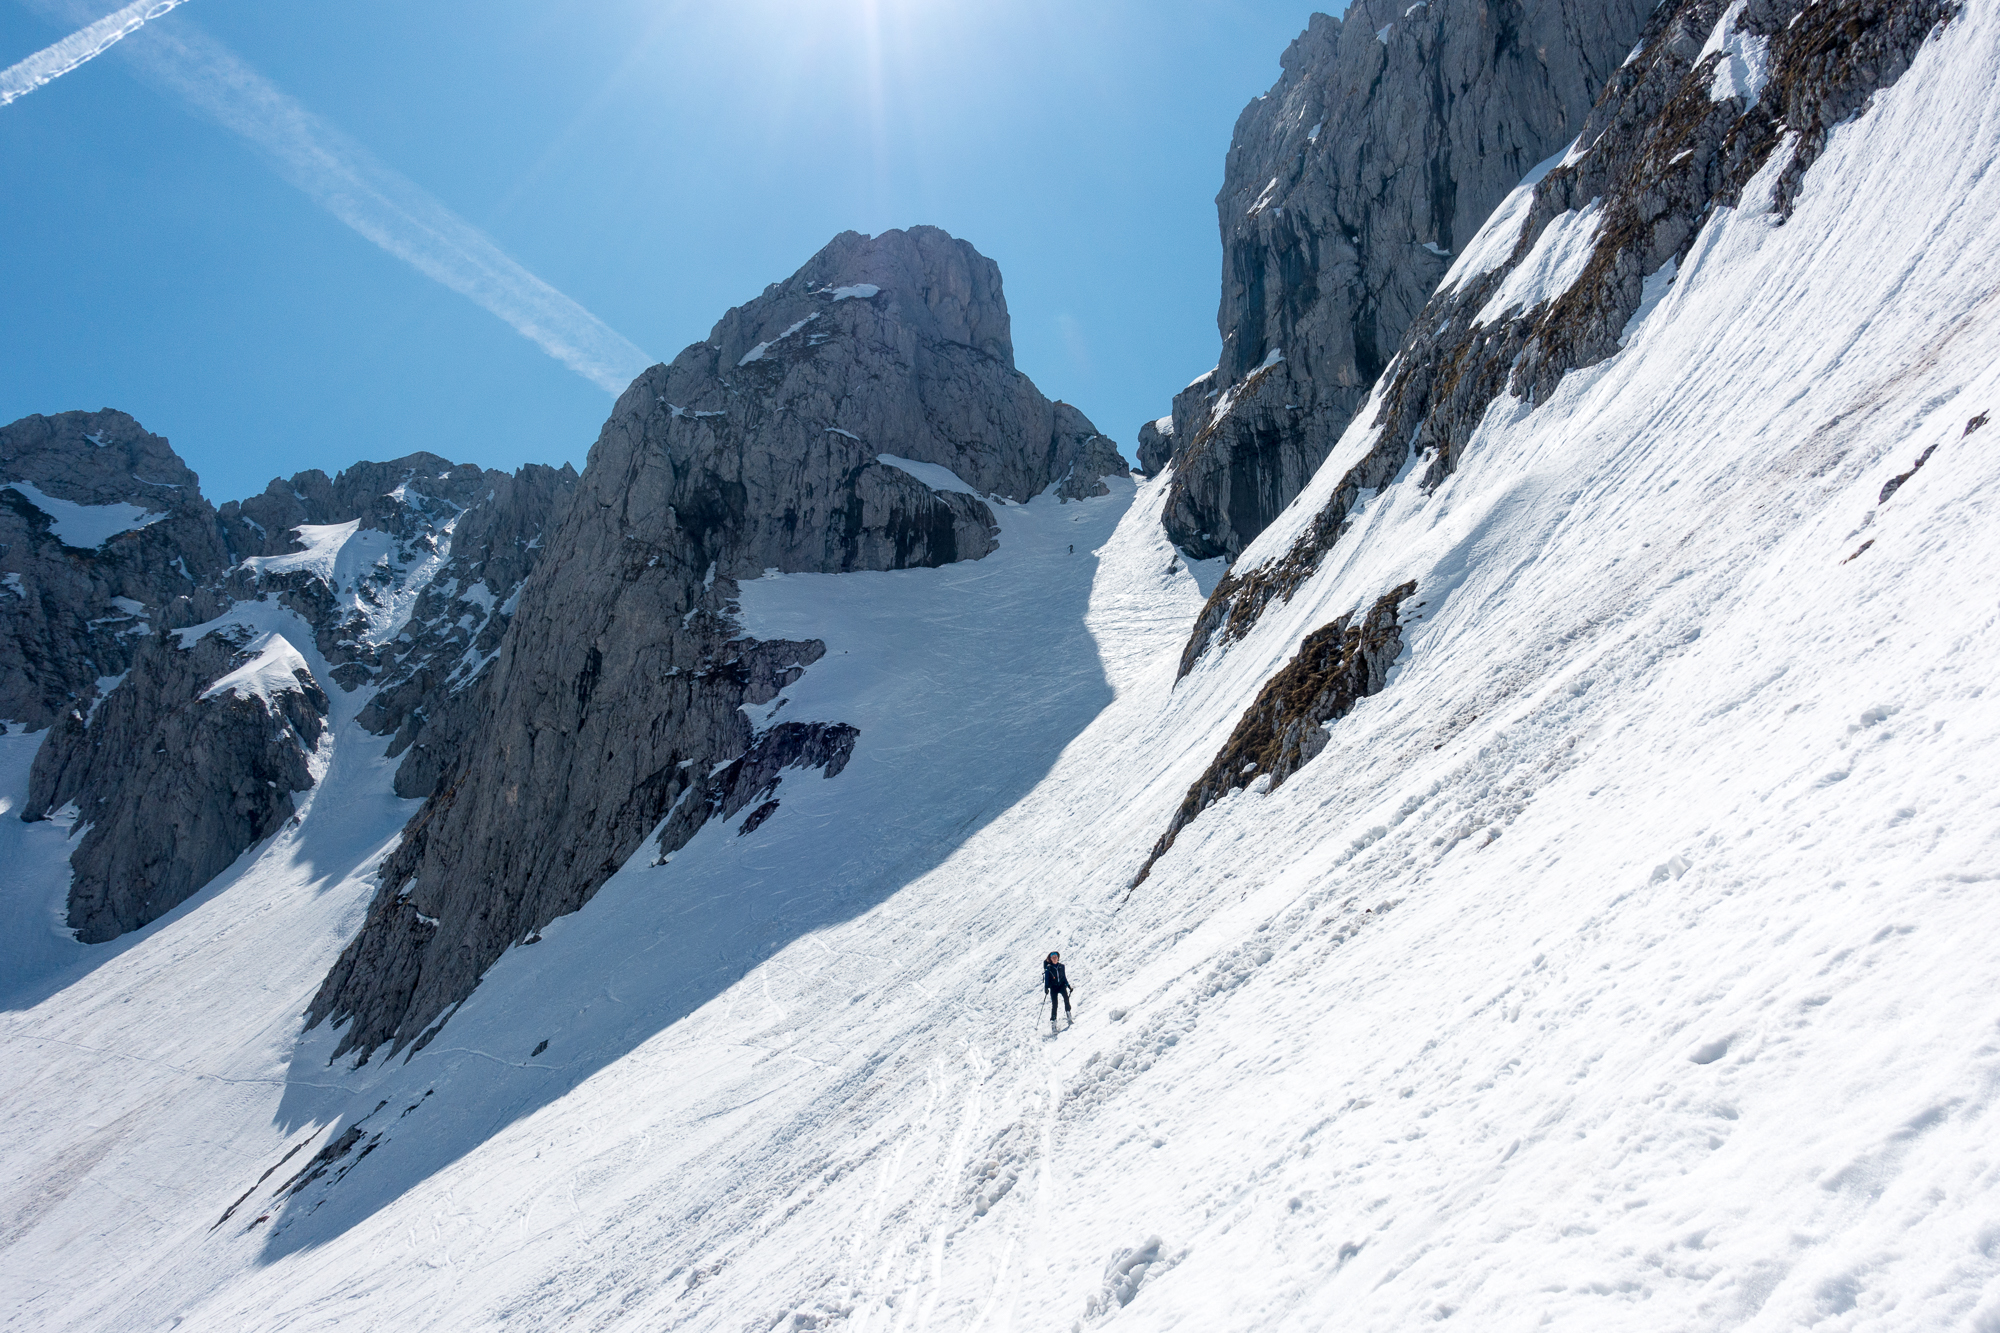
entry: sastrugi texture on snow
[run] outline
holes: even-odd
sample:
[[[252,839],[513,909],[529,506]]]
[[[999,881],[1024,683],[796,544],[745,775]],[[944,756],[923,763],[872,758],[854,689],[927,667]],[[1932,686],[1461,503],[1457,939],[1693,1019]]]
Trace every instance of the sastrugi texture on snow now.
[[[1546,401],[1563,375],[1614,356],[1669,286],[1716,208],[1754,207],[1781,225],[1831,129],[1904,73],[1924,40],[1957,11],[1951,0],[1688,0],[1654,10],[1642,41],[1612,79],[1568,155],[1517,185],[1472,251],[1460,257],[1403,342],[1367,421],[1357,419],[1347,438],[1363,449],[1282,552],[1260,550],[1222,578],[1195,626],[1181,660],[1183,676],[1221,633],[1239,637],[1273,598],[1289,598],[1341,537],[1352,508],[1415,461],[1424,465],[1423,486],[1434,490],[1455,468],[1491,405],[1505,394],[1529,409]],[[1780,165],[1765,195],[1746,200],[1744,191],[1775,157]]]
[[[1244,109],[1234,129],[1217,204],[1224,255],[1218,325],[1223,344],[1219,365],[1174,397],[1170,432],[1157,445],[1141,436],[1141,461],[1152,474],[1163,445],[1175,467],[1164,523],[1177,546],[1195,559],[1236,555],[1298,495],[1346,427],[1458,251],[1527,170],[1575,138],[1592,106],[1641,31],[1649,8],[1638,0],[1367,0],[1336,18],[1319,13],[1281,58],[1281,79]]]
[[[920,227],[873,236],[841,234],[793,276],[721,318],[708,338],[642,375],[621,397],[593,449],[577,495],[523,597],[480,703],[482,723],[445,770],[384,872],[366,922],[312,1003],[310,1020],[341,1024],[340,1053],[422,1044],[504,950],[581,905],[657,829],[661,856],[681,846],[708,818],[770,795],[787,765],[838,773],[856,741],[851,728],[756,731],[742,707],[769,703],[825,650],[821,643],[746,639],[730,614],[738,580],[771,571],[830,573],[931,567],[991,552],[995,523],[986,499],[932,486],[885,457],[947,468],[980,493],[1021,503],[1053,486],[1065,497],[1105,494],[1102,476],[1126,471],[1118,451],[1073,407],[1046,399],[1012,363],[1011,330],[997,265],[941,230]]]

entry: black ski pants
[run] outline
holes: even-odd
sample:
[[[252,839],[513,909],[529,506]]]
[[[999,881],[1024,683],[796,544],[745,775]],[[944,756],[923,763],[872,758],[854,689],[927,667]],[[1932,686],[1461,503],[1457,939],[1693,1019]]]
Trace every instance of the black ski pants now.
[[[1060,999],[1064,1014],[1070,1013],[1069,991],[1065,990],[1060,991],[1052,989],[1048,991],[1051,1008],[1050,1018],[1053,1024],[1057,1018],[1057,1003]]]

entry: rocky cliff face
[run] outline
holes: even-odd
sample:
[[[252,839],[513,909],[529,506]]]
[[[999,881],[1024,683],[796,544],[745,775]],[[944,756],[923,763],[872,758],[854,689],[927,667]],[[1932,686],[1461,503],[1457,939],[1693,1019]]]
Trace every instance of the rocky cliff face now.
[[[1667,289],[1699,238],[1704,220],[1720,208],[1755,208],[1781,226],[1830,130],[1903,74],[1928,36],[1957,12],[1947,0],[1684,0],[1654,10],[1639,46],[1613,76],[1567,159],[1515,189],[1446,278],[1404,338],[1371,420],[1355,425],[1350,441],[1361,457],[1332,485],[1328,499],[1284,549],[1257,553],[1218,583],[1191,636],[1180,668],[1184,675],[1210,645],[1243,635],[1273,599],[1290,597],[1340,539],[1359,496],[1384,486],[1414,462],[1423,466],[1422,485],[1434,489],[1458,466],[1488,411],[1504,394],[1531,411],[1568,372],[1615,356]]]
[[[424,1042],[503,950],[582,904],[657,829],[661,854],[680,846],[709,818],[758,802],[745,831],[769,817],[785,769],[839,773],[857,737],[836,723],[754,730],[742,707],[770,702],[825,650],[818,642],[760,642],[740,637],[730,612],[736,581],[768,570],[832,572],[934,566],[991,552],[996,525],[984,498],[930,486],[889,458],[947,467],[980,493],[1022,501],[1055,485],[1064,496],[1104,493],[1101,476],[1125,468],[1116,451],[1076,409],[1046,400],[1012,364],[1011,332],[996,265],[933,227],[872,237],[842,234],[790,279],[721,318],[709,338],[643,375],[620,397],[541,563],[528,578],[480,701],[484,722],[448,765],[383,875],[366,923],[315,997],[309,1018],[343,1024],[340,1053]]]
[[[1171,459],[1174,439],[1172,417],[1168,416],[1143,423],[1139,429],[1136,446],[1140,469],[1148,478],[1157,475]]]
[[[275,831],[295,811],[293,796],[316,785],[313,765],[329,703],[304,660],[284,637],[231,626],[201,634],[169,635],[139,654],[127,679],[88,714],[66,712],[44,742],[31,776],[30,808],[45,813],[75,801],[81,834],[73,854],[68,923],[84,943],[103,942],[150,922],[187,899],[253,844]]]
[[[521,586],[545,549],[543,541],[574,496],[578,478],[573,468],[528,464],[513,475],[487,470],[461,512],[452,517],[448,545],[434,574],[417,591],[406,622],[396,636],[371,648],[369,680],[377,689],[359,715],[360,724],[377,734],[394,733],[388,754],[404,757],[396,776],[396,791],[407,798],[427,796],[478,720],[482,690],[476,685],[493,659],[512,616]]]
[[[1265,684],[1201,777],[1197,779],[1133,880],[1134,887],[1145,880],[1155,862],[1169,850],[1182,829],[1216,801],[1247,788],[1269,793],[1318,755],[1329,741],[1328,727],[1346,715],[1362,699],[1380,692],[1387,682],[1388,670],[1403,649],[1399,608],[1417,589],[1413,580],[1384,593],[1366,613],[1350,612],[1305,636],[1293,658]]]
[[[196,478],[163,438],[150,434],[124,413],[107,410],[28,417],[0,429],[0,718],[39,731],[75,708],[86,708],[131,668],[136,650],[157,633],[210,618],[222,605],[214,587],[232,561]]]
[[[378,689],[360,719],[410,752],[398,782],[419,796],[429,790],[442,749],[459,737],[472,683],[505,629],[513,595],[540,554],[540,534],[574,490],[575,472],[531,466],[511,475],[420,454],[386,463],[360,463],[331,478],[316,470],[273,482],[262,495],[213,510],[171,446],[119,412],[25,418],[0,433],[0,579],[0,695],[13,720],[48,732],[36,755],[24,819],[77,809],[68,922],[85,942],[100,942],[152,921],[190,896],[294,813],[294,794],[311,789],[330,702],[323,688]],[[298,614],[282,632],[265,629],[252,604],[271,602]],[[315,678],[301,645],[327,664],[328,682]]]
[[[1649,8],[1636,0],[1447,0],[1409,5],[1400,0],[1364,0],[1338,20],[1319,13],[1282,57],[1279,83],[1245,109],[1236,125],[1217,202],[1224,256],[1218,324],[1224,346],[1218,367],[1174,398],[1170,444],[1175,472],[1164,521],[1174,542],[1194,558],[1234,557],[1296,497],[1352,418],[1459,248],[1528,170],[1575,139],[1599,93],[1637,39]]]
[[[493,607],[509,598],[540,550],[533,542],[574,488],[575,471],[530,464],[514,475],[421,453],[385,462],[359,462],[330,479],[317,468],[271,482],[263,493],[219,509],[217,523],[238,563],[229,587],[238,596],[276,595],[314,625],[317,646],[343,688],[404,682],[439,655],[454,658],[483,635],[496,642],[506,617],[493,623]],[[401,704],[385,704],[375,731],[395,729],[415,705],[406,690]],[[302,545],[325,551],[327,558],[298,559]]]

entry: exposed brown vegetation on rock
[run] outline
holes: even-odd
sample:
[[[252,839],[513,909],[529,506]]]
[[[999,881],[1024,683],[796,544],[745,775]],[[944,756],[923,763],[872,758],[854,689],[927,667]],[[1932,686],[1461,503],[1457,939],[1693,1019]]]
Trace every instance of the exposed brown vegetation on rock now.
[[[1735,30],[1765,45],[1768,76],[1753,105],[1743,95],[1711,96],[1724,53],[1701,53],[1728,8],[1724,0],[1685,0],[1654,11],[1635,55],[1609,79],[1578,140],[1585,148],[1540,180],[1508,262],[1432,296],[1394,359],[1371,430],[1374,444],[1283,557],[1225,577],[1206,606],[1183,653],[1182,674],[1213,644],[1242,636],[1273,598],[1286,598],[1318,568],[1362,491],[1387,484],[1413,456],[1426,463],[1421,485],[1433,490],[1455,471],[1488,409],[1503,394],[1543,404],[1568,372],[1614,356],[1641,301],[1645,278],[1687,258],[1702,227],[1718,208],[1740,207],[1746,185],[1780,153],[1787,154],[1771,186],[1769,207],[1780,222],[1792,213],[1805,173],[1823,150],[1829,131],[1902,75],[1930,33],[1958,11],[1951,0],[1751,0],[1735,18]],[[1596,204],[1600,211],[1593,249],[1580,277],[1561,293],[1483,324],[1478,317],[1553,221]]]
[[[1217,368],[1174,397],[1169,432],[1141,432],[1141,461],[1151,475],[1172,455],[1173,473],[1162,521],[1175,544],[1192,558],[1235,557],[1296,498],[1340,437],[1462,244],[1528,169],[1574,138],[1601,90],[1644,27],[1648,6],[1627,0],[1486,0],[1476,5],[1409,5],[1406,0],[1358,0],[1341,18],[1318,13],[1282,57],[1278,83],[1246,107],[1236,124],[1216,201],[1224,261],[1217,322],[1223,345]]]
[[[1324,748],[1329,738],[1325,725],[1346,715],[1359,700],[1379,692],[1402,646],[1399,607],[1417,588],[1411,580],[1380,597],[1356,625],[1351,613],[1305,636],[1293,658],[1266,683],[1203,775],[1193,784],[1169,826],[1132,882],[1135,886],[1146,878],[1153,864],[1170,849],[1179,831],[1221,797],[1266,778],[1265,791],[1274,790]]]

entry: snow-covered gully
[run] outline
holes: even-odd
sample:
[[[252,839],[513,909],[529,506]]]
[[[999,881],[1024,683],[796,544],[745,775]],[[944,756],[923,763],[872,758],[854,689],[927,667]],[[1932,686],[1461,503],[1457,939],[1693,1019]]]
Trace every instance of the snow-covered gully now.
[[[411,812],[354,695],[335,694],[324,776],[302,817],[166,918],[94,951],[54,939],[64,828],[0,820],[10,979],[0,1020],[0,1260],[18,1329],[958,1329],[1571,1329],[2000,1329],[2000,935],[1992,926],[1999,873],[2000,427],[2000,285],[2000,8],[1977,0],[1927,44],[1910,72],[1830,137],[1781,227],[1763,209],[1781,160],[1715,216],[1619,350],[1532,409],[1503,395],[1435,491],[1414,466],[1360,503],[1317,573],[1175,679],[1204,591],[1159,524],[1171,478],[1113,481],[1109,497],[999,505],[999,550],[932,570],[771,577],[742,585],[747,634],[825,641],[828,653],[752,720],[849,722],[861,737],[843,773],[788,772],[764,821],[714,820],[663,863],[649,841],[584,908],[507,953],[421,1052],[328,1064],[337,1033],[300,1030],[305,1004],[366,911],[373,872]],[[1260,689],[1313,631],[1412,580],[1396,663],[1278,788],[1240,788],[1200,811],[1135,889],[1134,875]],[[1371,439],[1365,411],[1297,503],[1242,554],[1239,569],[1283,555]],[[1060,948],[1078,985],[1075,1023],[1050,1033],[1036,964]],[[34,737],[8,736],[5,795],[18,806]],[[308,632],[286,635],[322,677]]]

